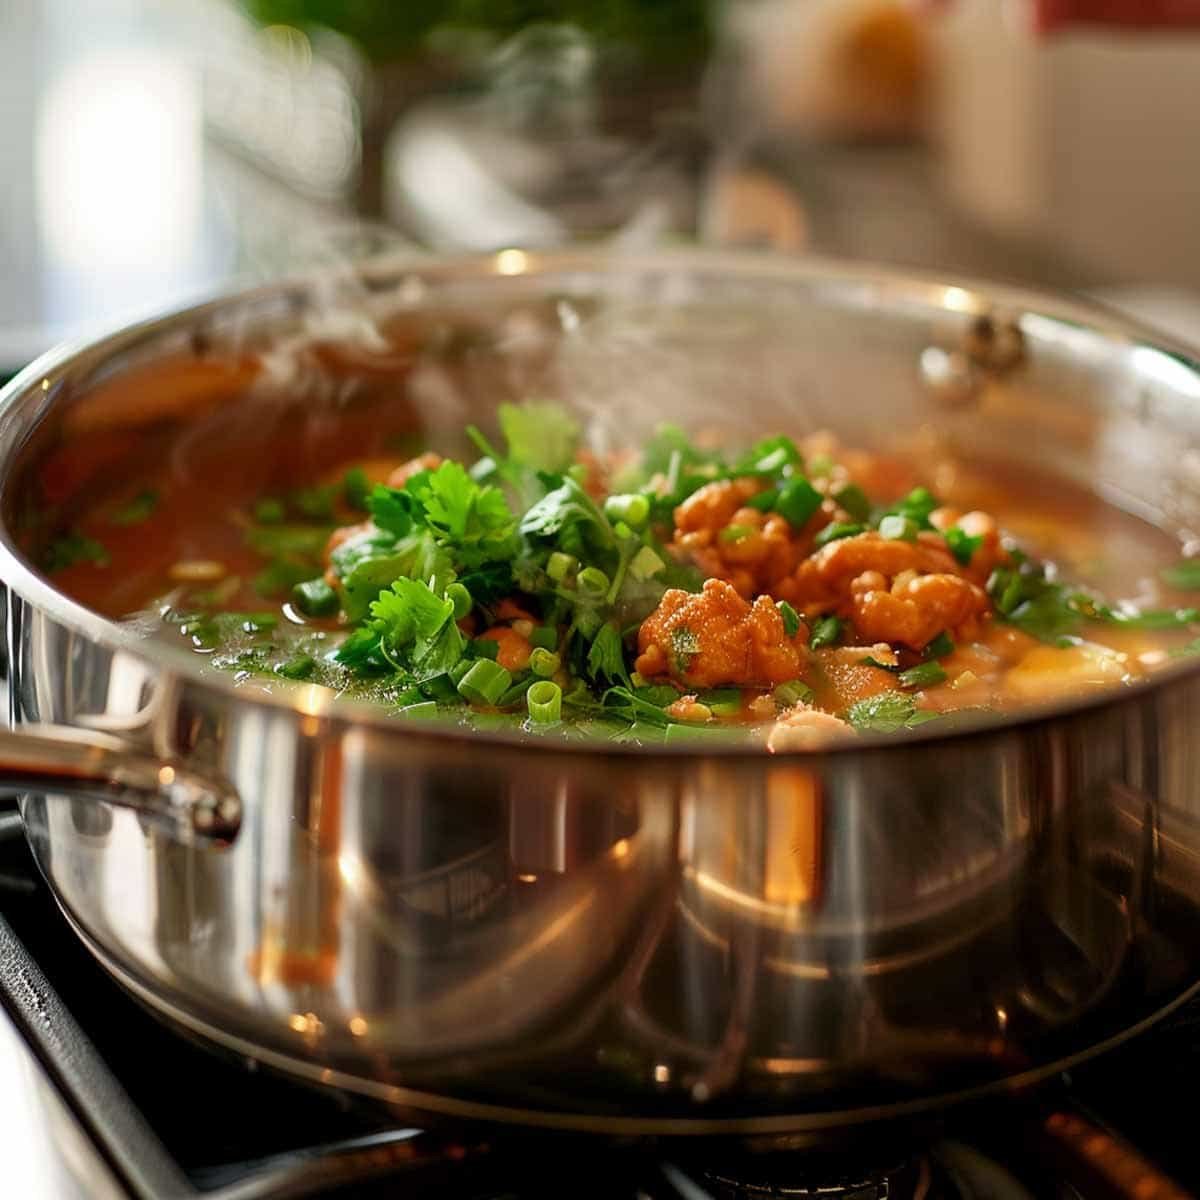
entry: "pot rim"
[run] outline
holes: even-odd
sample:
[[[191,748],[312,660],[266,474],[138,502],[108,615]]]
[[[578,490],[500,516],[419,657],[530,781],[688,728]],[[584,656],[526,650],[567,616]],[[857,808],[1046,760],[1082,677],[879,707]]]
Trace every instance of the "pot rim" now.
[[[1024,286],[880,264],[818,257],[788,258],[766,252],[676,248],[636,251],[575,247],[549,251],[508,249],[488,254],[437,255],[406,251],[331,269],[313,270],[251,287],[223,288],[204,300],[170,308],[103,334],[68,341],[41,355],[0,390],[0,461],[12,457],[44,416],[18,413],[19,405],[90,360],[93,368],[168,331],[232,308],[279,296],[303,300],[317,282],[346,277],[375,284],[415,277],[444,282],[561,275],[576,272],[615,274],[631,270],[664,276],[673,270],[714,271],[744,279],[870,289],[872,303],[905,300],[935,312],[981,315],[999,307],[1005,312],[1083,331],[1131,350],[1146,349],[1165,355],[1191,377],[1200,400],[1200,350],[1097,302],[1077,300]],[[536,745],[552,756],[635,758],[648,764],[717,758],[742,764],[825,760],[919,744],[964,742],[989,735],[1003,735],[1091,711],[1117,707],[1200,674],[1200,658],[1182,658],[1145,679],[1080,698],[1043,702],[1009,714],[956,721],[954,729],[935,731],[936,722],[896,733],[868,733],[817,748],[769,755],[764,747],[734,743],[637,746],[620,742],[553,740],[526,731],[477,729],[439,719],[398,721],[379,705],[322,694],[312,685],[284,680],[272,681],[271,690],[249,694],[227,673],[204,669],[204,660],[183,648],[155,642],[75,601],[34,568],[0,522],[0,582],[62,625],[111,650],[119,650],[237,703],[288,711],[298,718],[321,718],[344,727],[367,725],[413,741],[524,751]],[[7,475],[0,471],[0,489],[8,487]]]

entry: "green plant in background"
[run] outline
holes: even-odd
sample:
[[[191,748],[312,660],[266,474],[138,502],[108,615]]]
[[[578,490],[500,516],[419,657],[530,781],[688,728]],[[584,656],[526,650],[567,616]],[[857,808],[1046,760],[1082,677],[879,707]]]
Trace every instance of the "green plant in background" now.
[[[242,0],[251,18],[264,25],[288,25],[306,30],[325,28],[336,32],[356,43],[369,58],[381,63],[422,54],[434,34],[459,31],[502,39],[536,23],[572,24],[605,43],[626,47],[658,60],[695,58],[707,52],[710,40],[710,0],[449,0],[445,3],[430,3],[417,0]]]

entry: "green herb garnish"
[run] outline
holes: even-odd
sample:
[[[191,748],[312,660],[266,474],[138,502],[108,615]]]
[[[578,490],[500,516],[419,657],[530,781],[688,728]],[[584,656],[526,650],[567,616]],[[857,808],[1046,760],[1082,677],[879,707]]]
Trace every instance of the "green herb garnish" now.
[[[820,548],[832,542],[857,535],[865,532],[865,526],[855,523],[831,523],[823,528],[814,539],[814,546]]]
[[[682,674],[686,674],[693,656],[700,652],[700,645],[698,637],[689,627],[680,625],[673,629],[671,633],[671,643],[676,669]]]
[[[939,659],[950,655],[954,650],[954,644],[947,631],[942,631],[924,648],[923,654],[926,659]]]
[[[895,504],[884,510],[881,516],[895,515],[909,519],[922,531],[934,528],[929,519],[932,512],[940,506],[940,502],[925,487],[917,487]]]
[[[801,477],[791,478],[780,490],[774,508],[781,515],[795,528],[802,528],[820,507],[823,498],[807,480]]]
[[[43,554],[43,565],[48,572],[55,572],[80,563],[91,563],[100,568],[109,566],[111,561],[108,552],[100,541],[72,531],[48,544]]]
[[[832,498],[855,522],[864,523],[868,521],[871,511],[871,504],[867,496],[859,486],[853,483],[849,483],[832,493]]]
[[[856,729],[862,732],[891,733],[914,728],[931,720],[937,719],[939,714],[918,709],[912,696],[891,692],[886,692],[857,702],[850,707],[846,715],[848,721]]]
[[[125,526],[139,524],[147,520],[157,508],[160,500],[158,492],[151,489],[144,489],[112,513],[111,519],[114,524]]]
[[[810,637],[810,648],[814,650],[835,645],[841,637],[843,624],[841,620],[834,616],[828,616],[818,620],[813,624]]]
[[[983,539],[981,535],[970,535],[955,526],[944,532],[945,541],[957,561],[964,566],[969,566],[974,553],[982,543]]]
[[[897,677],[901,685],[906,688],[920,689],[937,685],[945,681],[948,677],[944,669],[935,661],[929,661],[900,672]]]
[[[795,637],[799,631],[801,623],[799,616],[793,607],[786,601],[781,600],[776,602],[776,607],[782,619],[785,635],[789,638]]]

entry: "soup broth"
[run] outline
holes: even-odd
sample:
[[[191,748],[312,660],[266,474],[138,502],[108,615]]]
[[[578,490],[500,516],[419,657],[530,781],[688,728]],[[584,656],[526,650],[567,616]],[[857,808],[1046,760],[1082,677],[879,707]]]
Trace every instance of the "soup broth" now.
[[[205,670],[229,672],[245,689],[280,689],[297,681],[381,704],[399,719],[436,719],[653,744],[724,736],[754,740],[772,752],[816,746],[863,732],[897,732],[1120,687],[1197,648],[1196,568],[1166,533],[1065,482],[1000,464],[961,460],[924,433],[874,451],[844,445],[829,431],[781,427],[742,445],[706,432],[664,426],[643,443],[595,450],[582,421],[556,404],[501,404],[484,432],[453,420],[418,437],[413,409],[403,401],[321,409],[229,404],[183,433],[111,427],[68,442],[42,465],[30,548],[59,587],[92,609],[193,649]],[[396,392],[396,365],[376,385]]]

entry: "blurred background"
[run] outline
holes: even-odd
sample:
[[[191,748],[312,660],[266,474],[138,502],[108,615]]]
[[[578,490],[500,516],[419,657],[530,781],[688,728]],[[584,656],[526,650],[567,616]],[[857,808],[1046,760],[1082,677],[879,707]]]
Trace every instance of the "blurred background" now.
[[[1038,36],[1022,3],[973,0],[915,6],[910,0],[185,0],[0,0],[0,374],[9,373],[51,344],[229,285],[388,248],[472,250],[596,240],[632,247],[670,241],[772,246],[786,253],[840,255],[1090,292],[1200,344],[1200,29],[1140,30],[1073,22]]]

